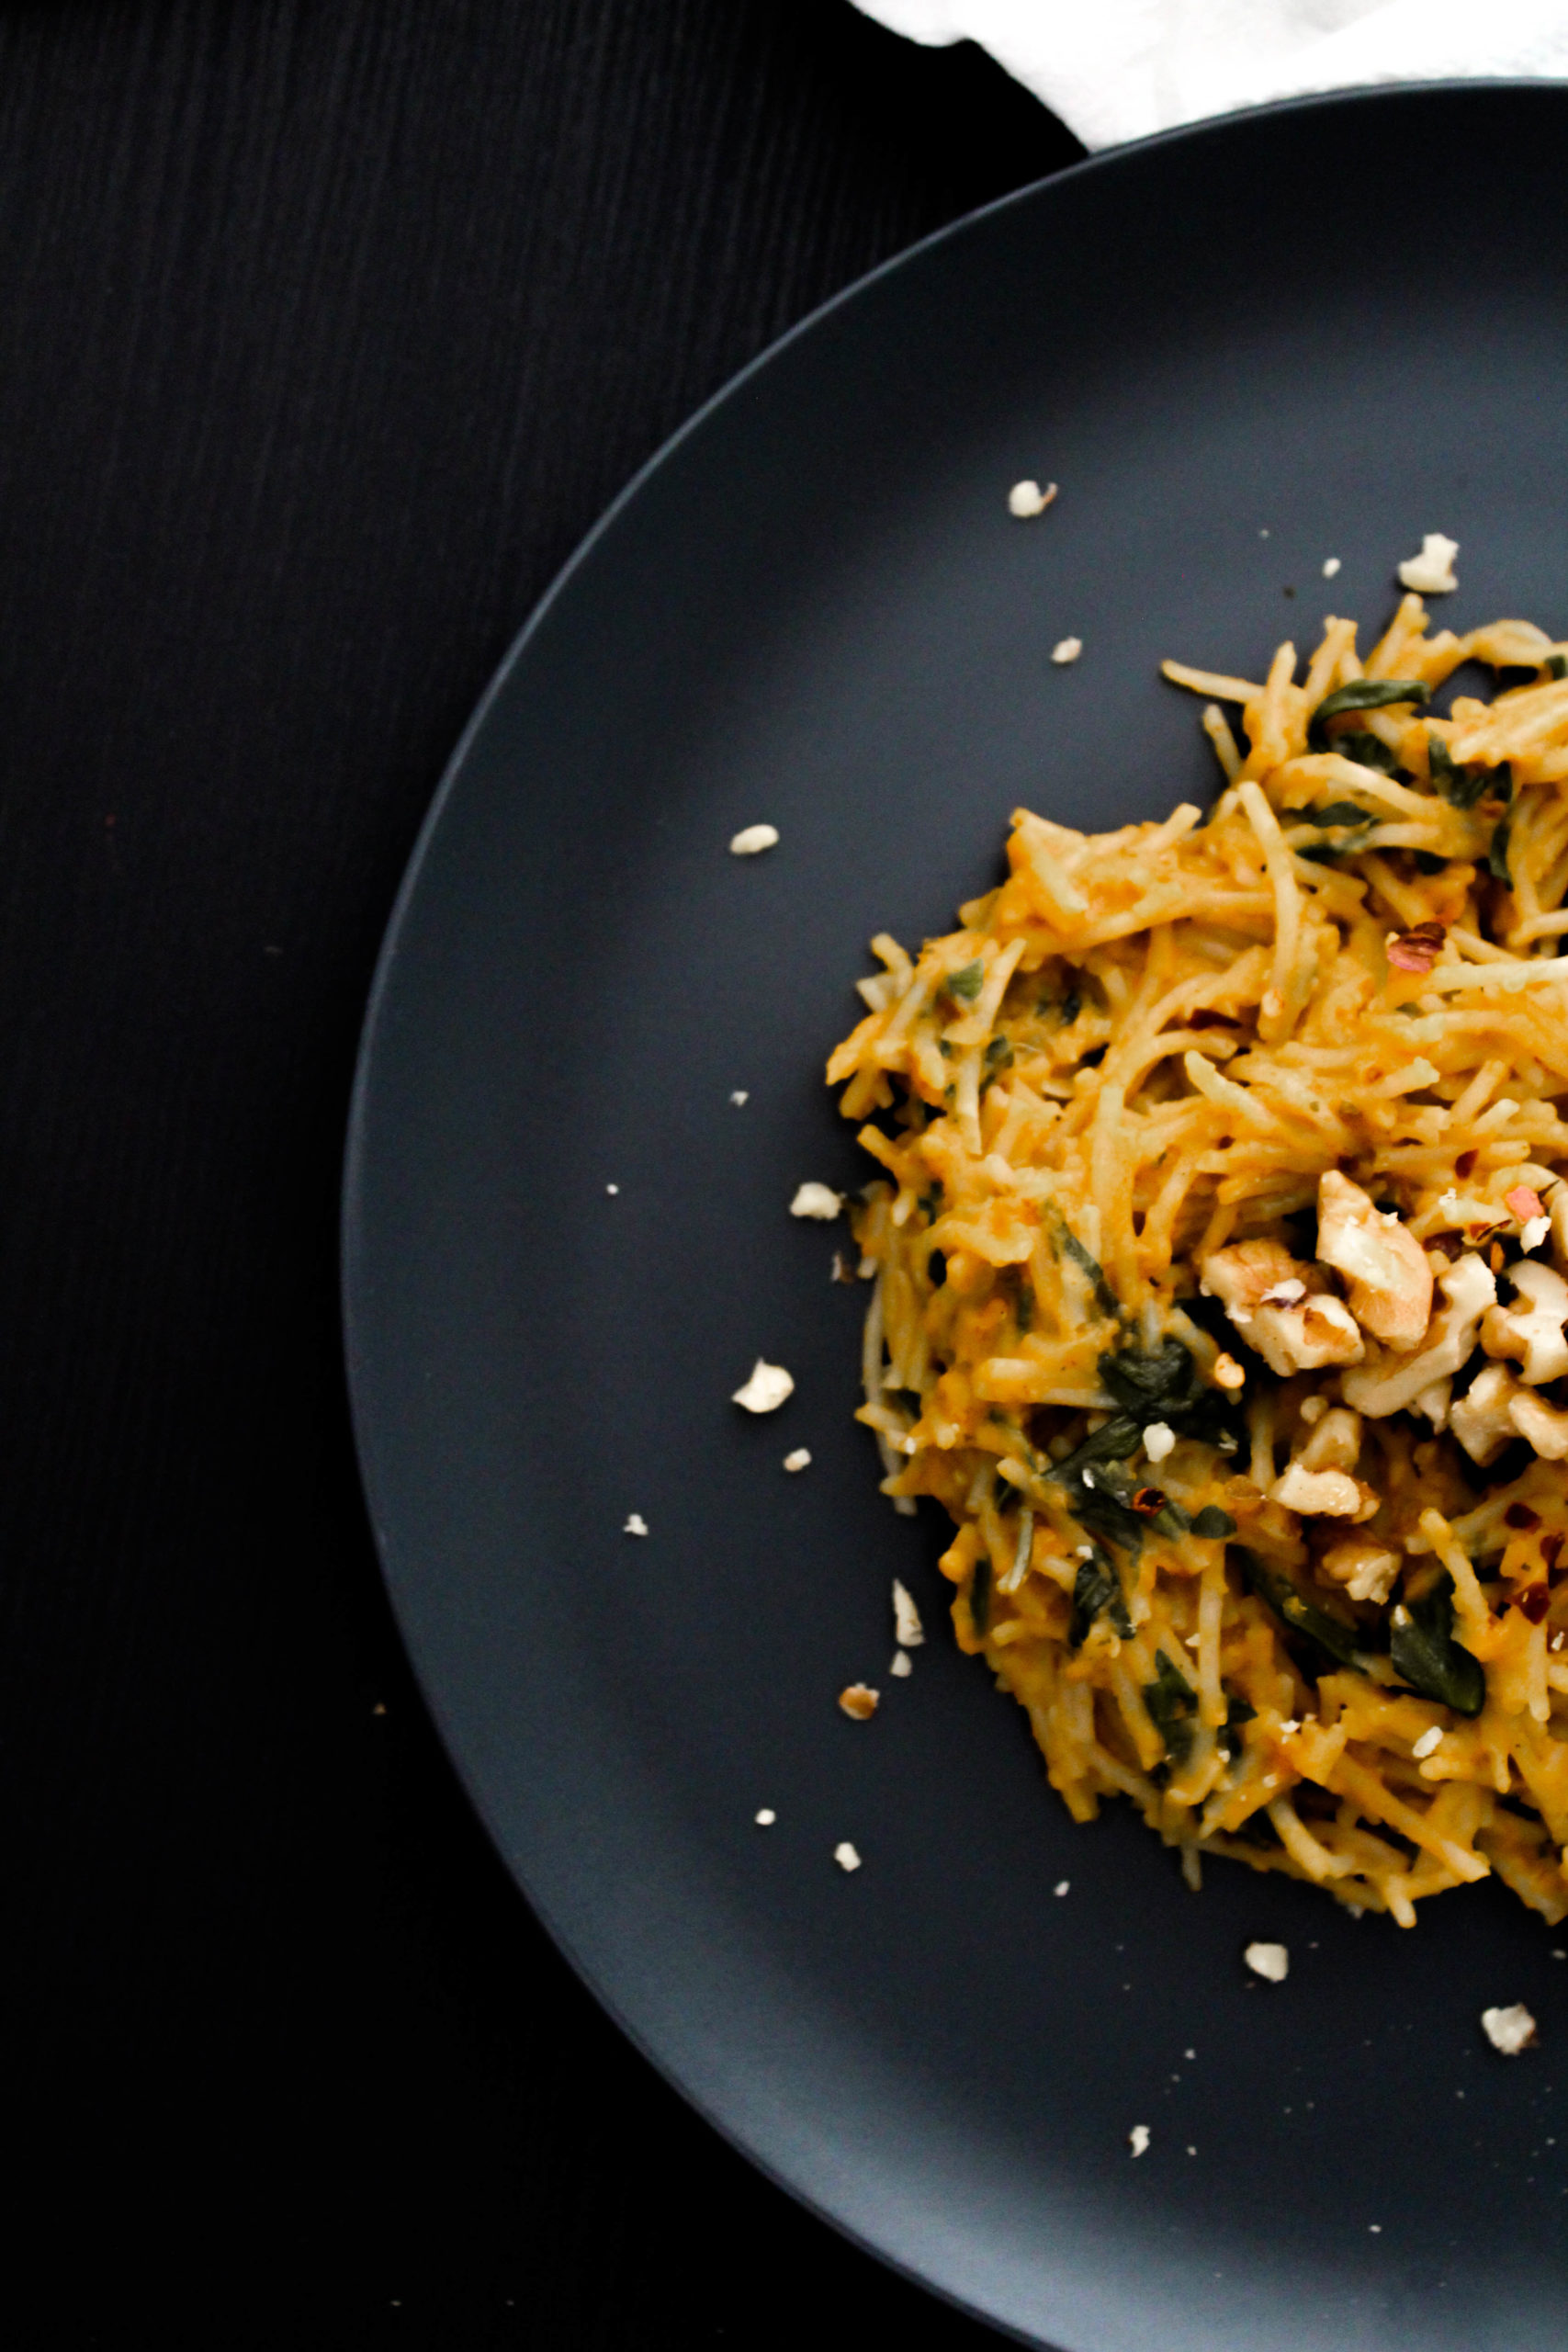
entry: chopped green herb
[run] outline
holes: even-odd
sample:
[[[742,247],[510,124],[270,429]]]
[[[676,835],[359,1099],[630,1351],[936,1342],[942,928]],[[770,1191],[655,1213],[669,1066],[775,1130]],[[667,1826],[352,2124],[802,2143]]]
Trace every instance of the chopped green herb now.
[[[1568,656],[1561,652],[1554,652],[1549,656],[1545,665],[1549,674],[1552,679],[1560,681],[1568,676]]]
[[[1328,695],[1314,712],[1308,729],[1308,749],[1320,753],[1331,748],[1326,722],[1341,715],[1408,703],[1423,705],[1428,701],[1430,690],[1425,681],[1363,678],[1350,682]]]
[[[983,1636],[987,1630],[989,1619],[992,1579],[992,1566],[988,1554],[982,1553],[976,1561],[968,1596],[972,1623],[976,1636]]]
[[[1345,730],[1336,737],[1333,746],[1336,752],[1359,764],[1391,777],[1398,772],[1400,763],[1396,755],[1381,739],[1368,730]]]
[[[1326,1613],[1303,1597],[1285,1576],[1274,1574],[1251,1551],[1238,1550],[1245,1580],[1251,1590],[1260,1598],[1288,1629],[1309,1641],[1340,1665],[1359,1668],[1359,1658],[1355,1628]]]
[[[1118,1302],[1106,1279],[1102,1268],[1063,1221],[1058,1220],[1058,1237],[1061,1248],[1089,1279],[1093,1284],[1097,1301],[1105,1315],[1114,1317],[1119,1311]]]
[[[1180,1434],[1213,1444],[1236,1417],[1236,1409],[1221,1392],[1202,1385],[1195,1360],[1179,1340],[1168,1338],[1157,1350],[1147,1351],[1133,1345],[1100,1357],[1097,1367],[1101,1383],[1124,1410],[1137,1415],[1139,1430],[1149,1422],[1162,1419]]]
[[[1064,1000],[1061,1010],[1061,1026],[1069,1028],[1077,1019],[1081,1011],[1081,1001],[1077,993],[1072,992]]]
[[[1235,1521],[1219,1506],[1210,1505],[1201,1510],[1191,1520],[1191,1532],[1207,1541],[1231,1537],[1235,1532]]]
[[[1487,864],[1490,874],[1511,889],[1512,880],[1508,859],[1511,827],[1511,820],[1505,819],[1495,826],[1487,853]]]
[[[1448,1577],[1421,1600],[1404,1604],[1391,1621],[1390,1658],[1395,1668],[1412,1690],[1447,1705],[1467,1718],[1480,1713],[1486,1696],[1485,1674],[1478,1658],[1453,1639],[1452,1578]]]
[[[1191,1748],[1198,1694],[1180,1671],[1163,1650],[1156,1650],[1156,1679],[1144,1686],[1142,1695],[1149,1714],[1163,1736],[1168,1757],[1178,1766],[1186,1759]]]
[[[1493,784],[1494,772],[1485,767],[1472,764],[1464,768],[1458,767],[1444,739],[1428,731],[1427,742],[1430,774],[1434,785],[1441,797],[1456,808],[1468,810],[1486,793]]]
[[[1283,808],[1280,813],[1282,821],[1310,824],[1324,829],[1343,827],[1348,825],[1365,826],[1375,820],[1373,813],[1353,802],[1344,800],[1331,803]]]
[[[944,1193],[942,1182],[939,1179],[933,1181],[928,1190],[918,1197],[918,1206],[923,1211],[929,1222],[935,1219]]]
[[[979,994],[984,979],[984,964],[982,959],[976,959],[964,967],[948,974],[944,982],[945,992],[951,997],[964,1003],[973,1003]]]
[[[1075,1583],[1068,1638],[1071,1648],[1079,1647],[1100,1613],[1109,1611],[1113,1629],[1124,1639],[1131,1638],[1133,1628],[1115,1568],[1107,1555],[1097,1549],[1092,1556],[1081,1562]]]
[[[1228,1700],[1226,1720],[1217,1735],[1217,1743],[1227,1758],[1234,1758],[1243,1744],[1239,1735],[1241,1725],[1256,1718],[1257,1710],[1245,1697],[1228,1690],[1225,1694]]]
[[[1014,1060],[1014,1050],[1010,1042],[1005,1035],[994,1035],[987,1043],[983,1058],[985,1076],[982,1083],[987,1083],[1004,1069],[1011,1066]]]

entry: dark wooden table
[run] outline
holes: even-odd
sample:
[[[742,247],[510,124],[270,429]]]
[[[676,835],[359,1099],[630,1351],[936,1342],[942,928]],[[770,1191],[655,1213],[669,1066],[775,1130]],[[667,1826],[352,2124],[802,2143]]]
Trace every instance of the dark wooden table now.
[[[976,2345],[993,2339],[856,2252],[750,2170],[621,2040],[547,1944],[472,1820],[419,1703],[383,1599],[356,1485],[341,1373],[334,1261],[340,1148],[358,1023],[380,933],[420,820],[464,718],[533,602],[626,475],[733,369],[828,294],[929,230],[1077,156],[1073,140],[975,51],[917,51],[826,0],[13,0],[0,6],[0,1255],[2,1942],[11,1963],[0,2098],[11,2180],[0,2240],[0,2325],[8,2345],[562,2346]]]

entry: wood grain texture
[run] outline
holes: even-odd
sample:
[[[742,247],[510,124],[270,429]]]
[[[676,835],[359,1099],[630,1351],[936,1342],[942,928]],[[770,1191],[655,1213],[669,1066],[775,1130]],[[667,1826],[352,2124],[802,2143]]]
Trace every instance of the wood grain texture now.
[[[824,296],[933,226],[1075,157],[1073,141],[975,52],[918,52],[826,0],[65,0],[0,7],[0,1800],[12,1995],[4,2010],[6,2136],[26,2174],[0,2290],[11,2344],[413,2345],[604,2351],[891,2336],[917,2348],[983,2338],[795,2208],[696,2120],[606,2022],[533,1925],[455,1788],[391,1632],[357,1495],[342,1387],[334,1285],[338,1159],[357,1026],[381,929],[420,819],[466,715],[528,608],[612,494],[702,397]]]

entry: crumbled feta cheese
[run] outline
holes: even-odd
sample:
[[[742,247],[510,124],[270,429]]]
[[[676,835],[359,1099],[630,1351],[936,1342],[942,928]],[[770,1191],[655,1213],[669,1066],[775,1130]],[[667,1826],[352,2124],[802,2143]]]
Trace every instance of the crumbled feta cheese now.
[[[912,1672],[912,1662],[907,1651],[900,1648],[896,1652],[889,1668],[890,1674],[897,1679],[907,1679]]]
[[[852,1842],[844,1840],[835,1847],[833,1859],[845,1872],[852,1872],[862,1867],[862,1859]]]
[[[1075,1547],[1075,1556],[1081,1559],[1092,1559],[1094,1555],[1094,1545],[1085,1543]]]
[[[809,1465],[812,1458],[808,1449],[801,1447],[794,1450],[784,1458],[783,1466],[785,1471],[793,1474],[800,1472]]]
[[[795,1384],[792,1375],[784,1369],[758,1359],[748,1380],[741,1388],[733,1393],[732,1401],[755,1415],[776,1410],[794,1391]]]
[[[1536,2022],[1531,2013],[1521,2004],[1488,2008],[1482,2013],[1481,2025],[1493,2047],[1505,2055],[1517,2055],[1537,2041]]]
[[[773,1826],[776,1820],[775,1811],[770,1807],[762,1807],[753,1815],[756,1826],[766,1827]]]
[[[1322,569],[1322,576],[1326,579],[1331,579],[1337,576],[1342,567],[1340,558],[1331,557],[1324,562]]]
[[[1521,1249],[1527,1254],[1535,1251],[1546,1238],[1551,1229],[1551,1221],[1549,1216],[1543,1214],[1527,1219],[1521,1229]]]
[[[846,1687],[839,1695],[838,1702],[842,1712],[855,1721],[868,1721],[874,1713],[879,1702],[879,1692],[860,1681]]]
[[[1150,1464],[1157,1464],[1164,1461],[1173,1450],[1176,1442],[1176,1433],[1164,1422],[1156,1422],[1145,1428],[1143,1434],[1144,1448]]]
[[[1080,656],[1083,650],[1082,639],[1075,636],[1068,636],[1058,641],[1052,650],[1051,660],[1056,665],[1066,665],[1076,662]]]
[[[1439,533],[1424,534],[1421,553],[1398,564],[1398,577],[1404,587],[1422,594],[1448,594],[1457,590],[1458,582],[1452,568],[1453,560],[1459,550],[1459,543]]]
[[[1150,2147],[1151,2132],[1147,2126],[1140,2123],[1134,2126],[1128,2135],[1133,2158],[1140,2157]]]
[[[1032,518],[1046,509],[1058,494],[1058,487],[1054,481],[1043,488],[1032,479],[1024,479],[1016,482],[1010,491],[1008,498],[1009,512],[1015,517],[1021,519]]]
[[[624,1532],[631,1536],[645,1537],[649,1533],[649,1526],[640,1513],[634,1511],[628,1515],[624,1527]]]
[[[790,1203],[790,1214],[795,1217],[828,1221],[837,1218],[842,1211],[844,1196],[820,1182],[807,1181],[798,1186]]]
[[[780,839],[778,829],[768,823],[757,823],[743,828],[733,836],[729,844],[731,854],[739,856],[756,855],[776,845]]]
[[[729,1100],[731,1104],[736,1107],[743,1107],[749,1100],[749,1091],[744,1090],[736,1090],[730,1091]]]
[[[1065,1879],[1055,1883],[1053,1894],[1058,1898],[1066,1896],[1069,1891],[1070,1882]]]
[[[1272,1983],[1278,1984],[1285,1981],[1289,1971],[1289,1950],[1282,1944],[1255,1940],[1247,1947],[1244,1955],[1246,1964],[1257,1974]]]
[[[1422,1760],[1433,1754],[1441,1742],[1444,1734],[1440,1726],[1433,1725],[1425,1732],[1412,1744],[1412,1756],[1418,1760]]]
[[[910,1593],[898,1578],[892,1581],[892,1600],[896,1624],[896,1638],[900,1645],[907,1647],[919,1645],[924,1640],[923,1624],[917,1606]]]

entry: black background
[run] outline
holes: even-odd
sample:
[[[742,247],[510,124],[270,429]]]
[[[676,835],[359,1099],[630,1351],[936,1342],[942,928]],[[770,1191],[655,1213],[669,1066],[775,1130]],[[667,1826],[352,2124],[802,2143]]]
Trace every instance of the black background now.
[[[0,2221],[0,2329],[8,2344],[698,2346],[897,2342],[916,2352],[996,2341],[850,2248],[750,2170],[626,2046],[546,1942],[470,1817],[420,1707],[385,1605],[360,1501],[344,1400],[335,1294],[338,1162],[357,1029],[380,933],[420,820],[465,717],[528,609],[610,496],[703,396],[814,304],[919,234],[1077,156],[1069,135],[974,51],[919,51],[828,0],[64,0],[0,7],[0,1948],[8,1956],[0,2113],[12,2182]]]

